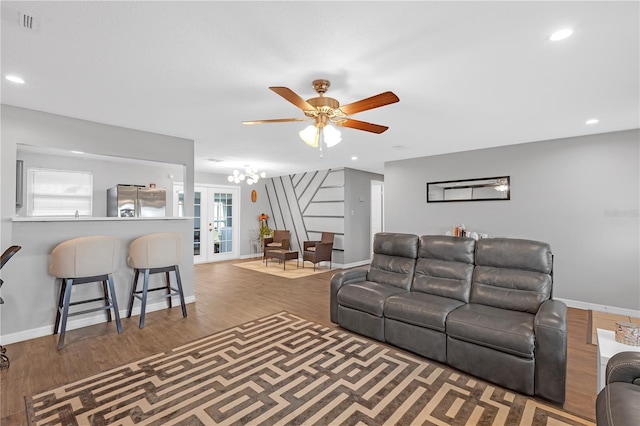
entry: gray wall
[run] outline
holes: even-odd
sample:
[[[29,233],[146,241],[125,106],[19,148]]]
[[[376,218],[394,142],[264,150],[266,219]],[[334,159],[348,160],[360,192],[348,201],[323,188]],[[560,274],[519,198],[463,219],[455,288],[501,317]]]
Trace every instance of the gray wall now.
[[[344,209],[345,183],[345,169],[327,169],[284,176],[274,177],[266,180],[265,188],[269,206],[269,226],[273,229],[284,229],[289,230],[291,234],[290,249],[301,253],[304,241],[319,240],[323,231],[335,233],[332,258],[334,263],[342,265],[344,256],[344,248],[343,244],[345,232]]]
[[[119,184],[148,185],[153,182],[158,188],[165,188],[167,192],[166,216],[173,216],[173,199],[171,192],[174,180],[182,181],[183,166],[172,164],[162,164],[158,163],[126,161],[115,158],[88,158],[81,156],[60,155],[48,150],[45,154],[18,149],[17,159],[24,162],[25,183],[24,188],[24,206],[16,211],[18,216],[26,217],[26,173],[29,167],[92,172],[93,176],[93,217],[103,217],[107,215],[107,189]],[[168,176],[173,175],[173,180]]]
[[[361,263],[370,259],[371,248],[369,239],[370,229],[371,180],[382,180],[382,175],[346,168],[315,171],[266,179],[265,185],[266,197],[269,203],[267,208],[255,213],[265,212],[270,215],[269,227],[276,229],[289,229],[292,234],[292,250],[299,250],[305,240],[320,240],[322,230],[335,233],[333,260],[334,265],[351,265]],[[360,197],[364,197],[364,201],[360,202]]]
[[[10,242],[11,230],[11,219],[15,214],[15,163],[17,155],[17,145],[22,144],[49,149],[75,150],[93,154],[132,159],[147,160],[180,165],[183,169],[182,176],[184,180],[187,200],[193,200],[194,156],[194,144],[193,140],[174,137],[87,121],[2,104],[1,109],[2,127],[1,131],[2,169],[1,167],[2,201],[0,215],[3,219],[0,228],[2,246],[6,246]],[[186,213],[189,217],[193,215],[193,203],[186,203]]]
[[[391,232],[406,232],[420,234],[443,234],[457,224],[464,223],[468,229],[493,236],[533,239],[548,242],[554,253],[554,297],[606,306],[640,310],[639,196],[640,192],[640,130],[625,131],[546,141],[385,163],[385,230]],[[443,203],[426,203],[426,182],[511,175],[511,200]]]
[[[345,256],[344,263],[348,264],[361,261],[370,258],[372,249],[370,244],[371,218],[371,180],[384,181],[384,175],[371,173],[353,169],[345,169],[345,236],[344,240],[345,252]]]

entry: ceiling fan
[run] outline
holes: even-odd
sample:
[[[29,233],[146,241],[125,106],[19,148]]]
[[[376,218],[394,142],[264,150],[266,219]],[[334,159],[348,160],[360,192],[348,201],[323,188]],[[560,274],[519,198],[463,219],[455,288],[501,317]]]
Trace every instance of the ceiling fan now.
[[[352,119],[350,115],[398,102],[399,98],[393,93],[389,91],[345,105],[341,106],[336,99],[324,96],[330,85],[330,81],[321,79],[312,81],[312,86],[319,96],[305,100],[287,87],[268,87],[273,91],[297,107],[301,109],[307,118],[291,118],[245,121],[241,123],[248,125],[268,123],[275,123],[314,120],[313,124],[300,132],[300,136],[309,146],[322,148],[319,142],[322,138],[328,147],[334,146],[341,141],[341,133],[330,124],[380,134],[387,130],[387,126],[380,125]]]

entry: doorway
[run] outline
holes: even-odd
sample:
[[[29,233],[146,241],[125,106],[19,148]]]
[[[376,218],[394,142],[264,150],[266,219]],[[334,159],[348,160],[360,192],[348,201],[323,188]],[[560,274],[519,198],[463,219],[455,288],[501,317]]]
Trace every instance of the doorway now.
[[[239,258],[239,188],[235,187],[196,185],[194,189],[194,236],[193,247],[194,263],[203,263]],[[184,216],[184,188],[182,184],[174,184],[174,204],[177,210],[174,214],[178,216]]]
[[[384,182],[380,181],[371,181],[371,217],[370,240],[371,253],[373,256],[373,241],[376,233],[384,231]]]

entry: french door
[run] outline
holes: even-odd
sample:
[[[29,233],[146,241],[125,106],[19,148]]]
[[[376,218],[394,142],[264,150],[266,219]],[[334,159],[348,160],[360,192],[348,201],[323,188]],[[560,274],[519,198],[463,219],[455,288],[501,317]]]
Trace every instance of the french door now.
[[[237,258],[239,254],[239,210],[239,189],[235,187],[213,186],[194,186],[194,240],[193,245],[194,263],[204,263]],[[174,204],[177,208],[176,215],[183,216],[184,196],[183,185],[175,184],[174,189],[175,200]]]

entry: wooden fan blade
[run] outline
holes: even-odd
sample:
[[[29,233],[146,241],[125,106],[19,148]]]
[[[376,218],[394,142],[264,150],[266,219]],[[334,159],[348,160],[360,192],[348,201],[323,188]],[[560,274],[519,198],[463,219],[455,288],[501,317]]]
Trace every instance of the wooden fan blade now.
[[[388,91],[350,104],[348,104],[340,107],[339,109],[346,115],[351,115],[360,112],[384,106],[390,104],[398,102],[399,98],[392,92]]]
[[[339,126],[351,128],[370,132],[378,134],[382,133],[389,128],[386,126],[379,125],[357,120],[349,119],[344,119],[344,121],[341,120],[337,123]]]
[[[302,110],[315,110],[316,108],[308,103],[302,98],[290,89],[286,87],[269,87],[269,89],[273,91]]]
[[[309,120],[309,118],[285,118],[281,119],[274,119],[262,120],[246,121],[242,121],[242,124],[249,125],[271,123],[291,122],[304,121]]]

